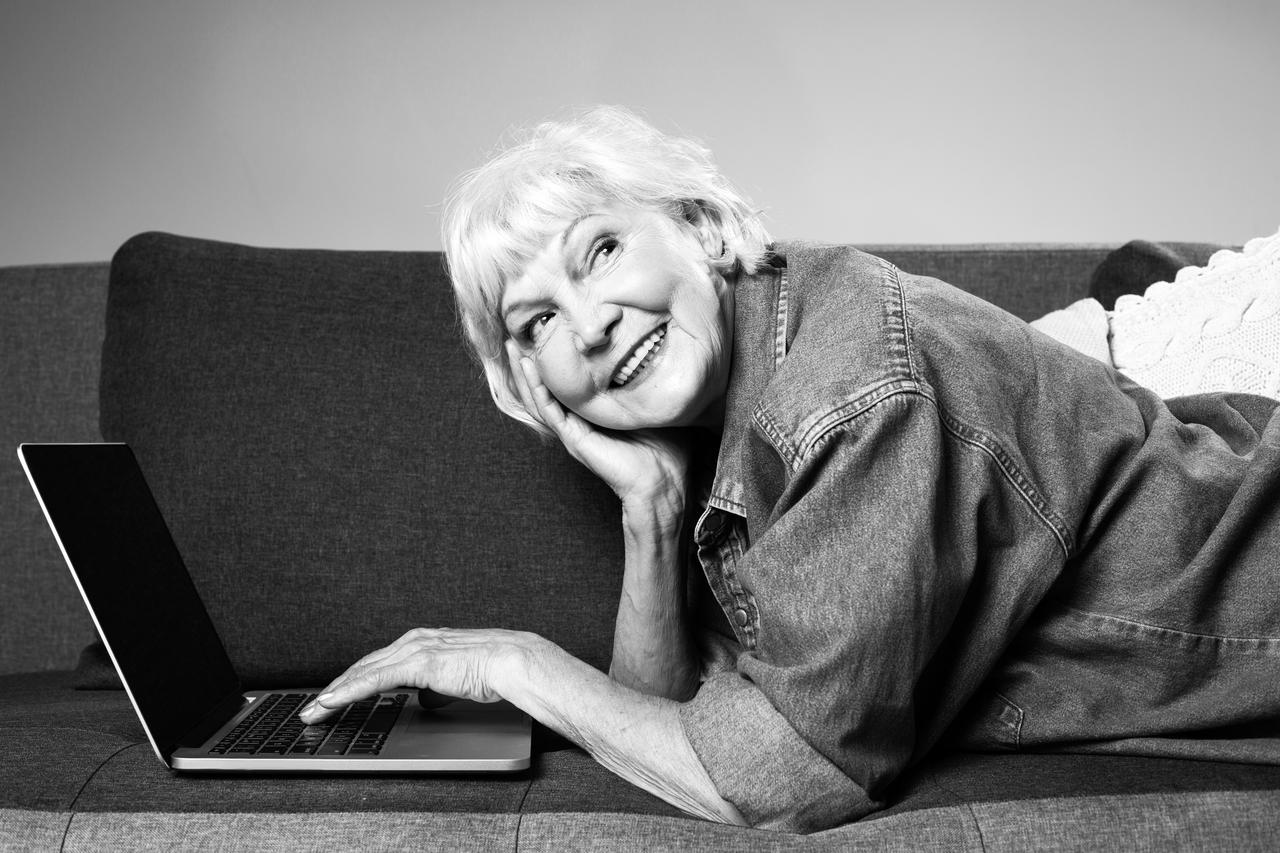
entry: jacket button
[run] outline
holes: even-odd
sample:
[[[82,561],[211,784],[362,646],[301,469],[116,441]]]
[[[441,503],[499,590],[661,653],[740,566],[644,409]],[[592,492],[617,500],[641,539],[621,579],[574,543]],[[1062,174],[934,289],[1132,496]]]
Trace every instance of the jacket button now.
[[[749,621],[749,616],[747,612],[744,608],[739,608],[734,611],[734,617],[735,621],[739,627],[746,627]]]
[[[707,516],[703,523],[701,532],[697,535],[697,543],[707,545],[713,543],[719,536],[725,525],[726,521],[722,513],[717,512],[713,512]]]

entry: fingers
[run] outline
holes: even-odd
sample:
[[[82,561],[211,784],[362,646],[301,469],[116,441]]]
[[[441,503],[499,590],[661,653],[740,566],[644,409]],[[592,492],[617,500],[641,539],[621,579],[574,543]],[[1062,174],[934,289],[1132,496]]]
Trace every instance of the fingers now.
[[[535,400],[532,388],[534,384],[541,385],[540,379],[536,375],[536,370],[532,371],[532,376],[526,369],[524,363],[526,359],[520,352],[514,341],[507,340],[505,345],[509,362],[509,368],[514,380],[522,403],[529,414],[539,421],[546,424],[539,405]]]
[[[565,410],[544,386],[531,359],[521,355],[514,342],[507,340],[508,356],[511,362],[511,368],[522,401],[527,411],[541,422],[556,431],[565,418]]]
[[[522,403],[530,414],[552,430],[570,449],[591,431],[584,421],[556,400],[542,382],[531,359],[521,355],[513,341],[507,340],[506,346],[511,368]]]
[[[335,712],[351,704],[378,694],[385,690],[400,686],[394,677],[391,668],[379,668],[367,671],[340,682],[319,695],[315,701],[299,712],[299,718],[304,722],[310,724],[321,722],[329,717]]]
[[[299,717],[306,723],[321,722],[337,711],[351,704],[389,690],[417,686],[412,660],[406,656],[391,659],[357,671],[349,671],[323,690],[312,703],[299,712]]]
[[[416,687],[434,689],[442,694],[485,702],[497,701],[501,697],[491,678],[497,666],[506,671],[516,664],[513,655],[532,642],[531,635],[497,629],[414,629],[386,648],[366,656],[323,690],[316,700],[301,711],[299,717],[306,723],[321,722],[341,707],[387,690]]]
[[[362,657],[321,690],[316,700],[299,713],[304,722],[312,723],[324,720],[336,710],[386,689],[405,686],[401,684],[383,684],[391,674],[387,667],[402,660],[411,653],[410,644],[424,633],[422,629],[416,629],[403,635],[390,645]]]

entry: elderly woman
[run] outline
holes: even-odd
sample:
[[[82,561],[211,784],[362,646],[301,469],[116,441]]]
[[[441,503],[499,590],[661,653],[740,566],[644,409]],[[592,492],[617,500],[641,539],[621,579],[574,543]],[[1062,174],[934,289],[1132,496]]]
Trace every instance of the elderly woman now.
[[[899,775],[941,741],[988,749],[1110,741],[1228,726],[1277,714],[1280,696],[1280,596],[1274,592],[1280,528],[1280,425],[1273,401],[1247,395],[1190,397],[1168,402],[972,296],[847,247],[770,243],[752,207],[719,176],[703,147],[661,134],[625,111],[600,108],[566,124],[549,124],[466,178],[447,209],[445,245],[465,329],[502,411],[551,436],[610,485],[621,500],[626,559],[611,672],[605,676],[538,636],[499,630],[416,630],[353,665],[303,714],[310,722],[378,690],[412,685],[483,701],[508,699],[625,778],[696,815],[793,831],[820,829],[871,812]]]

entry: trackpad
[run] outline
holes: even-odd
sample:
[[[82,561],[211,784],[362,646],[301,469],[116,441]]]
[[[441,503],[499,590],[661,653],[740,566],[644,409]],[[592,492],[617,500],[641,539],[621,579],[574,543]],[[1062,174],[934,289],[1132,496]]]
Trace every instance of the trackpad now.
[[[412,702],[394,740],[395,752],[440,758],[503,758],[515,755],[529,755],[532,722],[526,714],[508,702],[480,703],[464,700],[456,700],[440,708],[424,709]]]

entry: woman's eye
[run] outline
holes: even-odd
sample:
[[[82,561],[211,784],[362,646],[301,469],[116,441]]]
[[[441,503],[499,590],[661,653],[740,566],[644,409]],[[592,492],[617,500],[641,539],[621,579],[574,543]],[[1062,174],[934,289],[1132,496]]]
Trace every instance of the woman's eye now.
[[[555,316],[554,312],[544,312],[531,318],[522,328],[522,334],[526,341],[534,341],[539,333],[546,324]]]
[[[588,254],[588,268],[593,269],[600,263],[610,260],[615,256],[620,248],[619,240],[612,237],[602,237],[593,243]]]

